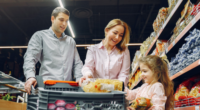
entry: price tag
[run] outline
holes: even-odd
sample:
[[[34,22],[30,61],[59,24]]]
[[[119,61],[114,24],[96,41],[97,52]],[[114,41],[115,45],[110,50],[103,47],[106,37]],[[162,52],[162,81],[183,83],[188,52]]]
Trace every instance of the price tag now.
[[[172,42],[173,48],[175,45],[175,41]]]
[[[166,20],[162,27],[162,29],[164,29],[167,23],[166,24]]]
[[[200,64],[200,59],[199,61],[199,66]]]
[[[192,23],[192,27],[196,22],[195,18],[194,17],[191,22]]]
[[[168,53],[168,48],[166,48],[166,53]]]
[[[172,16],[172,13],[170,13],[169,18],[170,20]]]
[[[160,31],[158,32],[156,37],[158,37],[160,33]]]
[[[199,106],[195,106],[195,110],[199,110]]]

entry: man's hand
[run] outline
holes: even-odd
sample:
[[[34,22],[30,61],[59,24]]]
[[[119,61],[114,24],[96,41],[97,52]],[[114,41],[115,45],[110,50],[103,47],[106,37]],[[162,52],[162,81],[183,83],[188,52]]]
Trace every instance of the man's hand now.
[[[26,87],[24,87],[26,92],[30,95],[31,87],[33,85],[35,87],[37,83],[36,79],[34,78],[30,78],[26,81],[25,86]]]
[[[78,81],[80,88],[84,80],[86,80],[88,78],[93,78],[93,76],[91,75],[87,75],[89,76],[84,76],[80,78],[79,83]]]

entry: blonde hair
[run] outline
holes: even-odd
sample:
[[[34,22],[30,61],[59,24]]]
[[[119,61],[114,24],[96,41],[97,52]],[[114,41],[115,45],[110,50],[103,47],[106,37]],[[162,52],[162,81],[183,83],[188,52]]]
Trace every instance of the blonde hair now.
[[[150,84],[156,83],[154,82],[159,82],[163,84],[165,91],[165,95],[167,96],[167,100],[165,106],[165,110],[173,110],[174,108],[174,95],[173,97],[174,92],[173,88],[174,86],[171,80],[170,81],[169,73],[167,65],[167,63],[159,57],[154,55],[150,55],[142,58],[140,58],[139,63],[142,63],[147,66],[153,71],[154,75],[155,77],[156,75],[155,80]]]
[[[124,27],[124,32],[122,40],[115,46],[119,49],[119,53],[122,53],[127,47],[128,42],[129,44],[130,36],[130,28],[127,23],[119,19],[114,19],[110,21],[105,28],[104,32],[105,30],[105,37],[106,35],[106,29],[108,29],[109,30],[118,25],[120,25]]]

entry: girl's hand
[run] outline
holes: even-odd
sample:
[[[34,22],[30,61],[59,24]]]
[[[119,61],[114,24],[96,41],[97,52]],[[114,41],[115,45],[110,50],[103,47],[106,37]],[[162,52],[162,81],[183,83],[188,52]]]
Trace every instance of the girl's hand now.
[[[135,110],[135,108],[129,106],[128,108],[127,106],[127,110]]]
[[[124,92],[126,92],[126,94],[125,94],[127,101],[128,99],[129,94],[130,96],[130,91],[126,86]]]

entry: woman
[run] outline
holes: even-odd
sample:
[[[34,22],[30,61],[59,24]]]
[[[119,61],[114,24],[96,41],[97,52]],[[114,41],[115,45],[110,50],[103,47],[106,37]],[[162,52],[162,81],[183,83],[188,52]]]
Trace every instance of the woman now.
[[[96,78],[113,79],[117,79],[123,81],[125,85],[125,87],[128,82],[128,78],[130,66],[130,54],[127,45],[129,43],[130,35],[130,30],[128,24],[123,21],[119,19],[114,19],[109,22],[104,31],[105,31],[105,39],[100,43],[87,48],[88,49],[86,57],[85,64],[82,69],[82,72],[83,76],[80,80],[79,84],[81,85],[82,82],[87,78]]]

